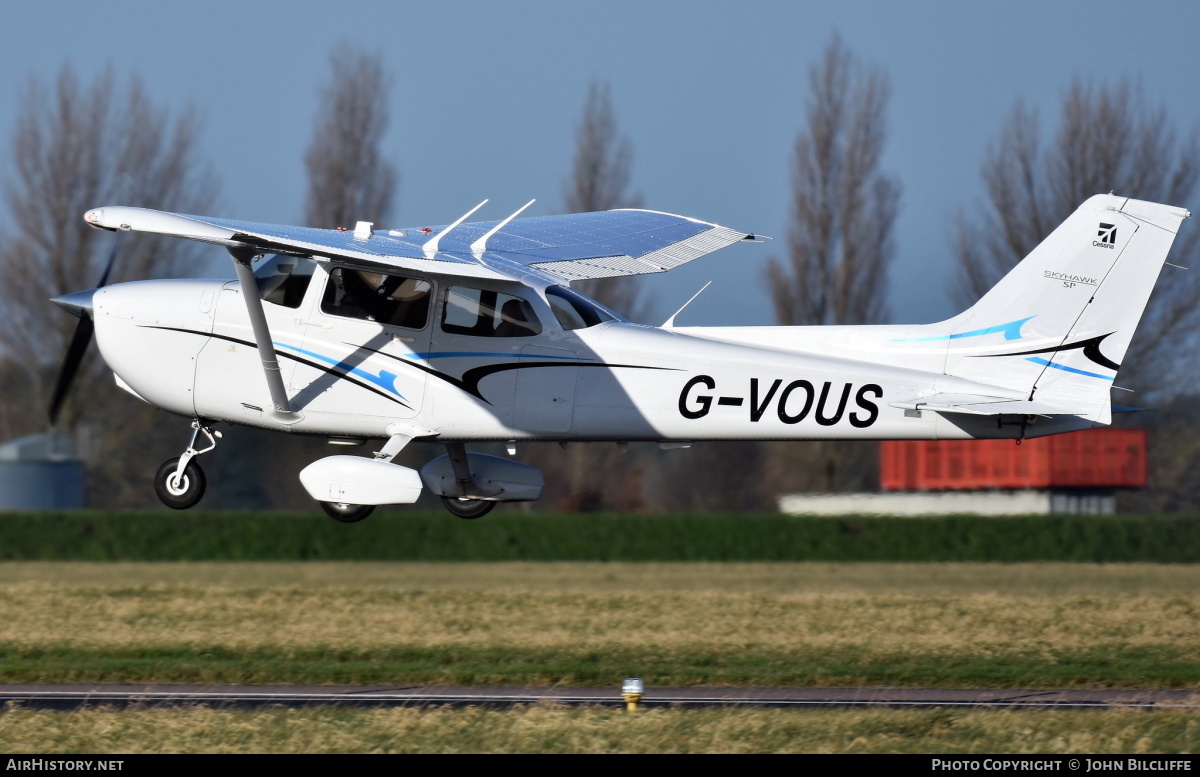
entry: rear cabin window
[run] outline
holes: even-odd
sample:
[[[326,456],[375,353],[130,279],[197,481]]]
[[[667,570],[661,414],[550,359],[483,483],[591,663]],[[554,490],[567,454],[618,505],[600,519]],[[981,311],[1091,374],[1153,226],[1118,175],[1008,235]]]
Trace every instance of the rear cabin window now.
[[[617,316],[585,297],[564,287],[552,286],[545,290],[546,298],[560,325],[567,331],[587,328],[608,321],[617,320]]]
[[[538,335],[542,329],[541,325],[528,301],[518,297],[490,290],[456,286],[447,290],[441,329],[448,333],[485,337],[519,337]]]
[[[367,320],[404,328],[423,329],[428,321],[432,288],[432,283],[423,279],[369,272],[347,268],[333,268],[321,304],[322,311],[331,315]]]

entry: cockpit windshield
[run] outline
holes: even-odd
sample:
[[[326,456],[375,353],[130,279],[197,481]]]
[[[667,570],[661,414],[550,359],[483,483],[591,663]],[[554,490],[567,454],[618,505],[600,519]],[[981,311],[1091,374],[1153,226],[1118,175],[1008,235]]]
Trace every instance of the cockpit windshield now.
[[[586,328],[608,321],[623,319],[584,296],[565,287],[551,286],[545,290],[546,298],[560,325],[566,330],[574,330]]]
[[[267,302],[291,308],[299,308],[312,277],[317,262],[309,258],[288,256],[276,254],[266,257],[254,271],[260,298]]]

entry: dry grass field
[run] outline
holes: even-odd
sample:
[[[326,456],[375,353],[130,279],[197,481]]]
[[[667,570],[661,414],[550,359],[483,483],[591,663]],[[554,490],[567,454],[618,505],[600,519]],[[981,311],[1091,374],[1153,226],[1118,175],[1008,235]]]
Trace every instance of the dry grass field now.
[[[1155,565],[985,564],[927,564],[311,563],[0,563],[0,680],[288,683],[510,683],[611,685],[624,675],[637,674],[653,685],[740,684],[781,685],[916,685],[953,687],[1200,687],[1200,567]]]
[[[550,683],[614,685],[626,674],[642,675],[650,686],[675,684],[1200,687],[1200,567],[1168,565],[799,563],[772,564],[470,563],[55,563],[0,563],[0,681],[108,681],[288,683]],[[41,753],[244,752],[648,752],[1193,753],[1200,744],[1200,715],[1180,711],[647,710],[631,715],[622,711],[536,706],[522,709],[271,710],[248,712],[204,708],[58,713],[9,708],[0,717],[0,751]]]
[[[1200,745],[1200,715],[1184,712],[1146,712],[817,710],[649,710],[632,714],[611,709],[538,707],[513,710],[383,710],[281,709],[252,712],[194,709],[60,713],[11,710],[0,715],[0,751],[38,754],[75,753],[755,753],[1123,754],[1195,752]]]

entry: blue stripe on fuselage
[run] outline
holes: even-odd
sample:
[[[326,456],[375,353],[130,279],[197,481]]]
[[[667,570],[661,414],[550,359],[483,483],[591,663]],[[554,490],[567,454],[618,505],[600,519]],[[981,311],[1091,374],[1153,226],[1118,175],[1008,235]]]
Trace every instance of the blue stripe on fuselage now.
[[[1070,367],[1037,357],[1028,357],[1026,360],[1033,363],[1068,372],[1108,381],[1115,381],[1115,376],[1111,377]]]
[[[380,370],[378,374],[368,372],[358,367],[352,366],[343,360],[339,360],[308,350],[274,341],[275,346],[287,349],[313,358],[330,365],[346,374],[350,374],[363,379],[401,398],[407,398],[396,389],[394,383],[398,376],[385,370]]]
[[[922,342],[945,341],[982,336],[995,333],[1004,333],[1006,340],[1018,340],[1022,338],[1021,329],[1025,323],[1036,316],[1031,316],[1026,318],[973,331],[930,337],[892,340],[895,342]]]
[[[429,352],[425,353],[416,353],[408,354],[406,358],[416,361],[429,360],[443,358],[466,358],[470,357],[481,358],[511,358],[515,356],[521,356],[525,358],[536,358],[540,360],[562,360],[587,361],[579,357],[571,356],[557,356],[538,354],[521,354],[485,352]]]

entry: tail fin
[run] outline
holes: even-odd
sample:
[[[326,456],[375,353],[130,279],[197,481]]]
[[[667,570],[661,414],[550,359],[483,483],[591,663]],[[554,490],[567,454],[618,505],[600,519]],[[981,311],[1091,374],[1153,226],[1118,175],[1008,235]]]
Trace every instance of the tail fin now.
[[[1050,400],[1081,408],[1079,413],[1101,424],[1110,422],[1109,391],[1182,220],[1191,216],[1185,209],[1109,195],[1097,195],[1088,200],[968,311],[940,326],[948,328],[945,374],[1027,392],[1029,399]]]

